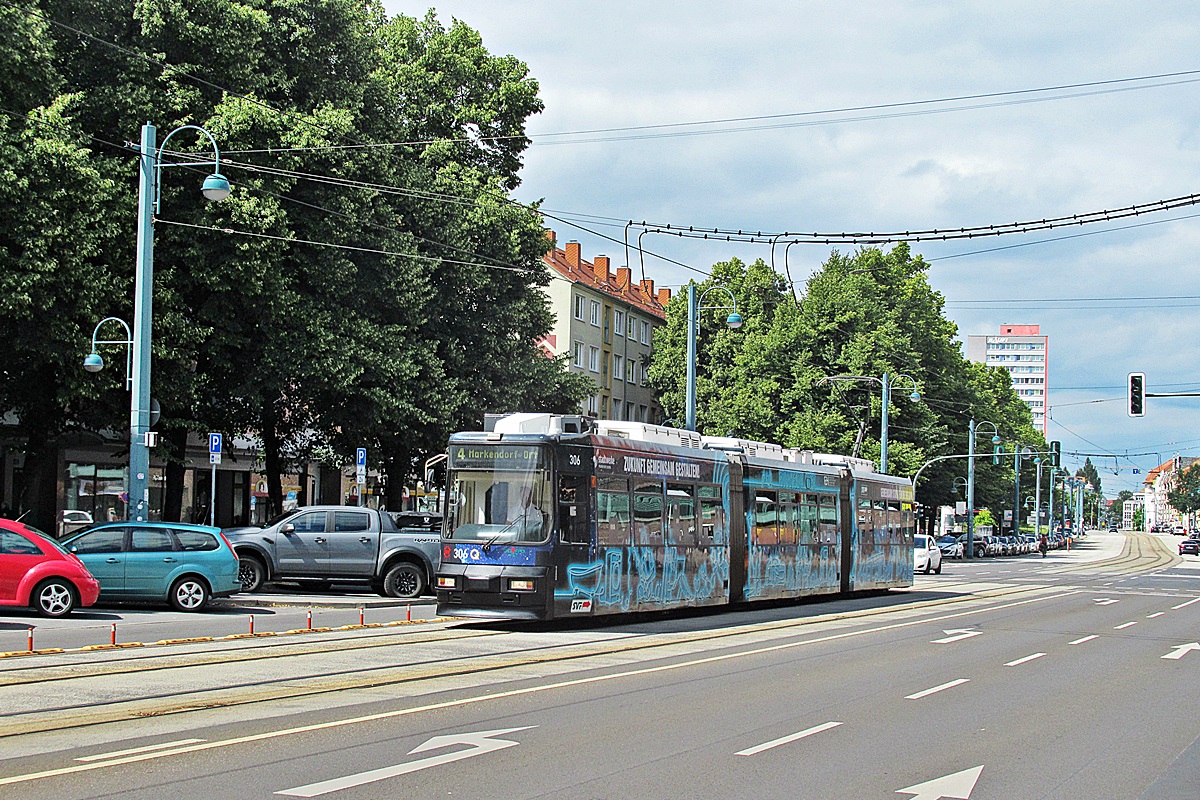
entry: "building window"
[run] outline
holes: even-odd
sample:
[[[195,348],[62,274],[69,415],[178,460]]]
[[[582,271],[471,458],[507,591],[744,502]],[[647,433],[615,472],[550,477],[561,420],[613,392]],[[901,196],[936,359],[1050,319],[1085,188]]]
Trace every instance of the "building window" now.
[[[595,326],[600,327],[600,316],[601,306],[599,302],[593,300],[590,303],[590,323]]]
[[[574,295],[574,317],[578,320],[585,320],[585,298],[580,295]]]
[[[646,321],[641,321],[641,342],[648,345],[650,342],[650,324]]]
[[[614,330],[617,336],[624,336],[625,316],[624,312],[620,310],[614,310]]]
[[[618,355],[613,355],[613,375],[619,379],[624,373],[624,360],[622,356]]]
[[[600,372],[600,348],[591,345],[588,350],[588,369],[593,372]]]
[[[585,347],[584,343],[578,341],[574,343],[574,366],[582,369],[585,365]]]
[[[587,401],[587,413],[590,415],[595,416],[597,412],[598,402],[598,396],[590,396]]]
[[[625,407],[626,415],[626,419],[631,420],[635,420],[635,404],[631,402],[626,402]]]
[[[613,398],[612,403],[612,419],[616,420],[620,420],[621,418],[622,401],[618,398]]]
[[[630,314],[628,322],[628,329],[627,334],[629,339],[633,340],[637,340],[638,321]]]
[[[636,364],[632,359],[627,359],[626,364],[626,379],[628,383],[635,383],[634,371]]]

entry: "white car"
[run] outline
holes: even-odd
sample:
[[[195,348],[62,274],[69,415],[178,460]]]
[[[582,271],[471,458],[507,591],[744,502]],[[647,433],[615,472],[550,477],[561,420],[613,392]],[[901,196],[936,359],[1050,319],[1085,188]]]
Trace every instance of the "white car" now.
[[[914,538],[914,572],[923,571],[927,574],[931,572],[940,574],[942,570],[942,552],[933,538],[925,535],[917,534]]]

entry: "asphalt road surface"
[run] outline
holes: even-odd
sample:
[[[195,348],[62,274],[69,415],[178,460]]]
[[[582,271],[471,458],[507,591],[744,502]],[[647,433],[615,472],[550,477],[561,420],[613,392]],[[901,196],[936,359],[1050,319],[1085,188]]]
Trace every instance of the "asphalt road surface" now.
[[[919,576],[914,589],[885,595],[587,627],[504,627],[451,621],[117,651],[74,652],[0,660],[0,797],[39,798],[382,798],[881,798],[1195,800],[1200,782],[1200,689],[1200,560],[1179,560],[1169,539],[1092,535],[1070,554],[948,563],[942,575]]]

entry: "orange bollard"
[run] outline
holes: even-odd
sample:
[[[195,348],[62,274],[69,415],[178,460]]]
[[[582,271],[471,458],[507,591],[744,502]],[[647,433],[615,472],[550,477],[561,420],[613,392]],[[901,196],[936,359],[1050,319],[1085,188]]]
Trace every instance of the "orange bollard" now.
[[[406,618],[407,621],[411,621],[411,604],[406,607],[407,611]]]
[[[312,628],[312,612],[310,608],[307,612],[307,627],[310,631]]]
[[[112,623],[111,625],[110,644],[115,645],[116,643],[116,623]]]
[[[365,609],[360,607],[359,612],[359,626],[363,625],[365,621]]]
[[[30,627],[28,630],[28,651],[31,652],[34,650],[34,628]]]
[[[254,616],[252,613],[249,617],[249,633],[254,635],[255,629],[255,623]]]

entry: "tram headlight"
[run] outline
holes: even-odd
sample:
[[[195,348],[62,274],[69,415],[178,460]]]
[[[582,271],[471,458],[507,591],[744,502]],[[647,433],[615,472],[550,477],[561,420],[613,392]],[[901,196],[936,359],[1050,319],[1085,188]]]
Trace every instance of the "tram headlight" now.
[[[535,583],[532,579],[509,579],[509,591],[528,592],[534,591]]]
[[[457,582],[455,576],[437,576],[437,589],[453,590],[457,588]]]

